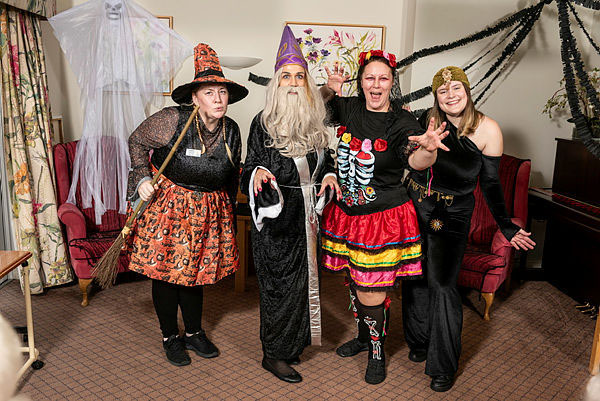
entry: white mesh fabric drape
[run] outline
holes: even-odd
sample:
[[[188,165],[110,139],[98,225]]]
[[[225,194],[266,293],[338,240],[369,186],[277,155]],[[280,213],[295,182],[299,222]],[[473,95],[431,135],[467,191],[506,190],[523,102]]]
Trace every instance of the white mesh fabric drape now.
[[[49,21],[82,90],[80,99],[84,112],[83,131],[77,149],[73,170],[73,179],[68,201],[75,204],[76,189],[79,182],[83,208],[95,207],[96,224],[101,224],[101,217],[106,210],[117,210],[121,213],[126,213],[126,198],[127,180],[130,163],[127,140],[132,131],[146,118],[145,109],[154,101],[161,100],[161,92],[168,91],[168,83],[185,59],[193,53],[193,45],[187,41],[135,2],[128,0],[92,0],[51,17]]]

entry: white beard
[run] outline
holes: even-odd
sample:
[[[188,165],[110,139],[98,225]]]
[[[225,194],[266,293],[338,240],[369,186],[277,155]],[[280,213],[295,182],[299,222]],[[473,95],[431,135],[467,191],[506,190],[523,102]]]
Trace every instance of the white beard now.
[[[312,107],[308,99],[306,87],[278,87],[274,95],[272,107],[266,107],[265,112],[271,109],[271,114],[263,115],[263,122],[272,140],[271,146],[279,150],[282,155],[289,157],[301,157],[312,151],[327,147],[328,141],[328,135],[323,121],[325,116],[324,107],[318,108]],[[321,101],[320,97],[317,101]]]

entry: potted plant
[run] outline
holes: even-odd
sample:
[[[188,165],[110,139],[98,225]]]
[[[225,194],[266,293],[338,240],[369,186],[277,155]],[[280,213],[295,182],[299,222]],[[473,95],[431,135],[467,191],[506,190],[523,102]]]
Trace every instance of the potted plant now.
[[[570,115],[564,78],[559,82],[560,87],[547,101],[543,110],[543,113],[547,114],[550,119],[563,118]],[[576,87],[579,102],[582,113],[587,120],[592,132],[593,138],[600,138],[600,110],[596,110],[587,97],[584,87],[580,85],[579,81],[576,76]],[[591,84],[598,94],[600,90],[600,69],[596,67],[587,73]],[[577,137],[575,128],[573,128],[573,138]],[[568,118],[567,121],[572,122],[572,118]]]

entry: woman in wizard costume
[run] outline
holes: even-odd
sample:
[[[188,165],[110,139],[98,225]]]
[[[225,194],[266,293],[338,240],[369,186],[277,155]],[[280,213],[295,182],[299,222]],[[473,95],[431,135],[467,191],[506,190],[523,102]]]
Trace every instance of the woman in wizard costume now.
[[[324,206],[326,187],[339,192],[335,177],[333,161],[328,151],[328,136],[324,122],[326,114],[323,102],[314,82],[307,72],[307,64],[290,29],[287,25],[283,33],[275,64],[275,75],[267,88],[267,100],[264,110],[254,118],[250,130],[247,155],[241,178],[242,192],[248,194],[254,222],[252,229],[253,254],[260,290],[260,336],[264,355],[262,366],[280,379],[289,382],[301,382],[302,376],[289,365],[296,365],[303,350],[308,344],[319,345],[321,332],[317,252],[319,208]]]

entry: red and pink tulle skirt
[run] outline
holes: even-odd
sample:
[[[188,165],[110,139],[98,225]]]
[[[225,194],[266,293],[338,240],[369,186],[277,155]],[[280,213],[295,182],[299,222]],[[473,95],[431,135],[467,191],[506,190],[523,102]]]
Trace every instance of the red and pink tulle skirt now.
[[[391,209],[366,215],[349,216],[332,201],[323,211],[322,230],[323,266],[331,271],[346,271],[354,287],[364,291],[381,291],[396,287],[401,279],[422,277],[421,261],[422,257],[421,238],[416,213],[411,200],[401,205]]]

